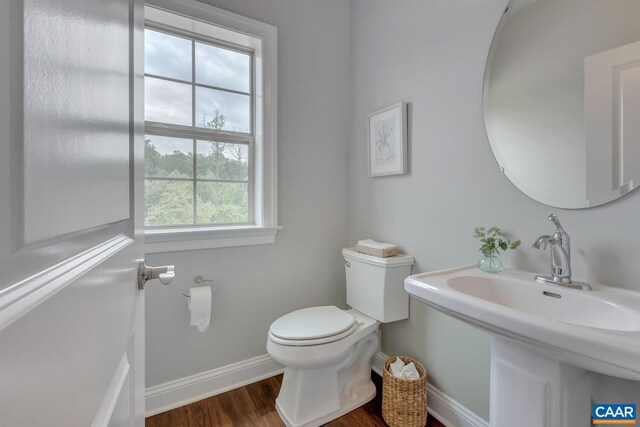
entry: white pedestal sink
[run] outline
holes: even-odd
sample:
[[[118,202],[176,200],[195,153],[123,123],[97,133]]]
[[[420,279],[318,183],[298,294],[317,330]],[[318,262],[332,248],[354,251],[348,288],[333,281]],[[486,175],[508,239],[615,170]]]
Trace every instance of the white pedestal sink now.
[[[485,273],[472,266],[410,276],[405,281],[405,288],[412,296],[441,311],[492,332],[491,395],[491,427],[558,427],[589,426],[591,409],[590,386],[590,373],[595,372],[630,380],[640,381],[640,293],[594,284],[592,292],[536,283],[532,273],[509,269],[498,275]]]

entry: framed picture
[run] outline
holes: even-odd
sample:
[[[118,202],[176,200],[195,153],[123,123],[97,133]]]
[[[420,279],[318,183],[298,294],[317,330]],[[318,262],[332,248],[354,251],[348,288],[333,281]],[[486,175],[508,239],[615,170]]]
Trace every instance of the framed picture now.
[[[407,155],[407,140],[406,103],[401,102],[371,114],[368,117],[368,148],[369,176],[380,176],[402,174],[406,173]]]

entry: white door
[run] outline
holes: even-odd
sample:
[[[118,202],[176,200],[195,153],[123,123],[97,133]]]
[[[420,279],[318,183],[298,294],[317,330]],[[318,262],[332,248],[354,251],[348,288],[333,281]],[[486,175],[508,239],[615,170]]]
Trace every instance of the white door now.
[[[587,176],[586,188],[589,201],[594,205],[616,198],[629,192],[640,184],[640,163],[636,161],[640,156],[640,122],[637,118],[640,114],[640,42],[635,42],[585,57],[584,63],[585,95],[585,133]]]
[[[141,226],[143,131],[143,4],[137,0],[2,0],[0,10],[0,425],[14,427],[142,426],[144,422],[144,294],[137,289],[137,260],[143,257]]]

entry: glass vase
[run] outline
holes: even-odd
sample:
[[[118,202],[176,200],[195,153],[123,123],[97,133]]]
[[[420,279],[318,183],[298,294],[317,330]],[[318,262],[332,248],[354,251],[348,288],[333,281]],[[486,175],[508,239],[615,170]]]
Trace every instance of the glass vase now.
[[[493,253],[483,256],[478,262],[478,268],[483,271],[490,273],[499,273],[503,271],[503,263],[497,253],[493,252]]]

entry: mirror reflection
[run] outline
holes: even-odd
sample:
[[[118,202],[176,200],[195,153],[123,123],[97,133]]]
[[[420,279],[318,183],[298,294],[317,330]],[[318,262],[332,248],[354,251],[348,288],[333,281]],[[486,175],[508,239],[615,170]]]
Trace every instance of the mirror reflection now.
[[[640,185],[640,0],[512,0],[497,29],[488,59],[485,77],[484,104],[486,128],[494,155],[507,176],[521,191],[538,201],[555,207],[568,208],[585,208],[613,201]]]

